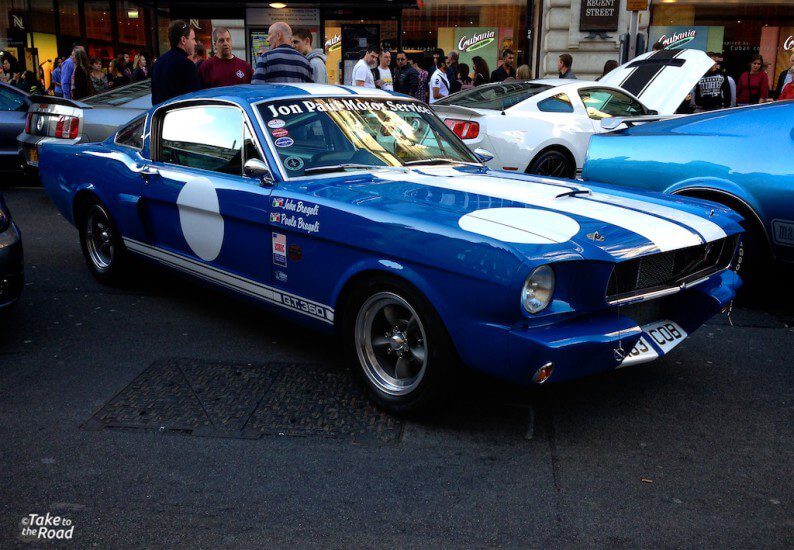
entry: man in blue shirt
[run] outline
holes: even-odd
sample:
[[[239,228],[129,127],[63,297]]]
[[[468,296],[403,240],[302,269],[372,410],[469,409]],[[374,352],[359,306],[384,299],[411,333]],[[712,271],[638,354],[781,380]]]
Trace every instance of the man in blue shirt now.
[[[151,72],[152,104],[156,105],[177,96],[201,89],[200,81],[196,66],[189,58],[194,55],[196,42],[194,29],[184,21],[176,20],[170,23],[168,30],[169,42],[172,48],[160,57],[153,66]]]
[[[70,55],[62,65],[61,70],[61,90],[65,99],[72,99],[71,90],[72,78],[75,68],[73,57],[74,50],[84,50],[83,46],[78,44],[74,44]]]
[[[268,29],[268,40],[271,49],[263,54],[257,63],[251,84],[280,83],[313,83],[313,73],[311,65],[304,55],[293,48],[292,43],[292,31],[289,25],[284,22],[275,22]]]

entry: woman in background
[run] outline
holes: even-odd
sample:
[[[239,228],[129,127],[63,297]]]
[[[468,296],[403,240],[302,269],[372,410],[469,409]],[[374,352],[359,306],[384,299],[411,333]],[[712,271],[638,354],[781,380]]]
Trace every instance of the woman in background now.
[[[516,81],[526,81],[531,79],[531,73],[530,68],[527,64],[523,64],[517,68],[516,73]]]
[[[474,76],[473,83],[475,87],[489,82],[490,72],[487,62],[481,56],[476,56],[472,58],[474,69]]]
[[[71,89],[71,98],[77,100],[94,95],[94,90],[90,75],[91,71],[88,56],[85,50],[76,48],[73,52],[72,57],[75,68],[72,76]]]
[[[751,61],[750,70],[741,75],[737,84],[737,105],[748,105],[766,101],[769,94],[769,78],[763,70],[764,63],[762,55],[754,55]]]
[[[144,54],[141,53],[136,55],[134,59],[133,66],[132,81],[136,82],[148,79],[149,78],[147,64],[147,60]]]
[[[458,63],[458,80],[460,83],[460,89],[465,90],[470,89],[474,87],[473,80],[470,75],[470,69],[468,65],[464,63]]]
[[[120,53],[111,63],[108,78],[110,82],[110,87],[114,89],[131,83],[130,79],[124,72],[124,68],[126,67],[123,56]]]
[[[95,93],[101,93],[109,89],[109,85],[107,76],[102,69],[102,60],[98,57],[93,57],[91,60],[91,80],[95,90]]]
[[[601,80],[605,76],[614,69],[618,67],[618,62],[615,60],[608,60],[604,65],[602,73],[596,80],[597,81]]]

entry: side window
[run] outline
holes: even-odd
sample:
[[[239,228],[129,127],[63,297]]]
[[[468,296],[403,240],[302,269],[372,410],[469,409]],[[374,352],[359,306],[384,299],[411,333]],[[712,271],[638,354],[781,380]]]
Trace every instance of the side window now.
[[[583,89],[579,91],[580,96],[586,108],[589,118],[596,120],[616,116],[637,116],[645,114],[645,110],[641,104],[627,95],[623,93],[613,90],[590,88],[592,89]]]
[[[236,175],[242,175],[243,158],[244,128],[243,115],[239,108],[229,106],[203,105],[171,110],[165,113],[160,126],[159,160],[167,163]]]
[[[23,104],[25,103],[24,96],[4,87],[0,87],[0,111],[12,111],[21,110]]]
[[[574,109],[569,97],[565,94],[558,94],[558,95],[544,99],[538,103],[538,109],[543,112],[564,113],[573,113]]]
[[[143,150],[143,134],[145,126],[146,117],[144,116],[134,120],[126,126],[119,130],[116,136],[115,141],[116,144],[133,148],[137,150]]]

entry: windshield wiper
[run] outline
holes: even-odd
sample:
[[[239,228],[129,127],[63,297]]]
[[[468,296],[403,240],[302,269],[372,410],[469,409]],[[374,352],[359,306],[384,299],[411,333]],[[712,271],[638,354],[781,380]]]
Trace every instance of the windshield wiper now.
[[[346,163],[344,164],[320,166],[307,168],[303,171],[305,175],[321,173],[337,172],[339,171],[364,169],[365,170],[370,169],[372,170],[384,168],[388,168],[388,166],[367,165],[363,164]]]
[[[465,162],[451,159],[435,157],[437,158],[421,159],[404,162],[405,166],[425,164],[429,165],[446,163],[451,164],[474,164]]]

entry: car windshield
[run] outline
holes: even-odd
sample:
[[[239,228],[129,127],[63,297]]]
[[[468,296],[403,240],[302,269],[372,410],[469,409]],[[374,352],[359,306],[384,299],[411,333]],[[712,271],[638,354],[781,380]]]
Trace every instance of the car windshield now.
[[[451,95],[436,102],[435,105],[451,105],[482,109],[505,110],[535,95],[546,91],[552,88],[550,85],[530,82],[505,82],[480,86]]]
[[[480,163],[465,146],[432,112],[426,105],[415,101],[381,98],[307,98],[270,102],[259,105],[266,132],[289,178],[313,173],[382,167],[446,163]]]
[[[103,93],[94,96],[81,101],[84,103],[92,105],[106,105],[113,106],[125,104],[134,100],[138,99],[151,93],[151,80],[145,80],[143,81],[131,84]]]

